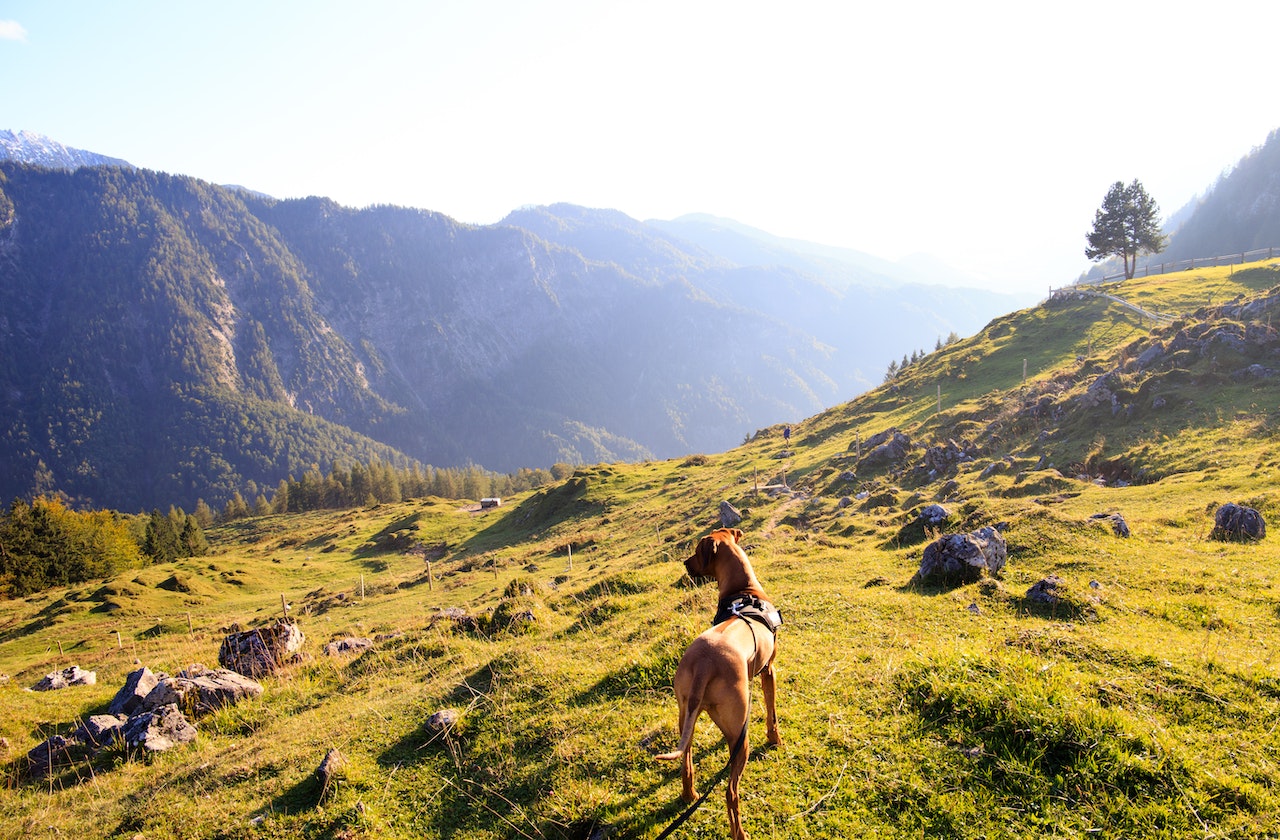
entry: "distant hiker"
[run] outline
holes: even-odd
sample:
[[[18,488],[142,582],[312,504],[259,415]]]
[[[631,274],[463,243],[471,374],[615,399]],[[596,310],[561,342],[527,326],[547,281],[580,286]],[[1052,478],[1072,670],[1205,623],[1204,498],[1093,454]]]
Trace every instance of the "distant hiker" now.
[[[789,442],[791,435],[791,431],[790,426],[785,426],[783,432],[784,442],[790,443]]]

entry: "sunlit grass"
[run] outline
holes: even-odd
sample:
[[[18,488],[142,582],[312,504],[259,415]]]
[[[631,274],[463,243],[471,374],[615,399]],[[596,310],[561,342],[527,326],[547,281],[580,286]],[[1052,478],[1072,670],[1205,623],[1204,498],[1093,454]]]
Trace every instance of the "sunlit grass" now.
[[[1111,303],[1087,299],[1018,312],[912,366],[893,383],[795,426],[788,445],[777,428],[760,430],[733,452],[670,461],[585,467],[563,484],[513,499],[481,515],[440,499],[245,521],[213,529],[213,554],[0,604],[0,733],[6,744],[0,835],[267,838],[584,838],[603,825],[616,837],[653,837],[681,811],[677,773],[652,758],[677,740],[670,678],[687,642],[710,622],[715,592],[682,579],[682,560],[728,500],[744,514],[745,544],[765,588],[785,614],[778,659],[781,747],[765,748],[758,685],[751,733],[753,754],[743,780],[743,820],[754,837],[1273,837],[1280,831],[1277,717],[1280,713],[1280,565],[1271,538],[1250,546],[1209,541],[1213,509],[1230,500],[1280,514],[1274,385],[1189,380],[1177,387],[1192,405],[1128,417],[1075,411],[1073,402],[1134,343],[1161,334]],[[112,751],[43,781],[22,773],[26,750],[103,708],[137,664],[172,673],[196,661],[213,666],[225,628],[263,624],[282,615],[281,596],[308,636],[307,660],[266,681],[264,696],[200,719],[198,742],[143,762]],[[912,524],[916,510],[941,497],[957,527],[1006,522],[1011,559],[1000,579],[953,587],[911,584],[929,533]],[[1220,269],[1123,284],[1111,292],[1161,311],[1186,311],[1274,286],[1273,270]],[[857,468],[858,445],[895,426],[922,446],[952,439],[976,442],[982,455],[944,476]],[[98,672],[98,685],[45,694],[23,691],[47,672],[72,664]],[[693,750],[701,779],[709,781],[728,754],[704,717]],[[723,801],[715,795],[679,836],[724,837]],[[1026,589],[1056,574],[1071,597],[1054,608],[1031,604]],[[322,791],[313,771],[335,747],[349,763],[331,790]],[[323,643],[349,634],[378,640],[358,656],[325,657]],[[1126,486],[1094,484],[1092,476],[1121,465],[1141,474]],[[459,728],[444,736],[426,726],[434,711],[459,710]],[[1025,406],[1045,395],[1062,409],[1057,419],[1028,417]],[[378,547],[387,535],[408,534],[426,553]],[[1117,537],[1097,513],[1121,513],[1132,536]]]

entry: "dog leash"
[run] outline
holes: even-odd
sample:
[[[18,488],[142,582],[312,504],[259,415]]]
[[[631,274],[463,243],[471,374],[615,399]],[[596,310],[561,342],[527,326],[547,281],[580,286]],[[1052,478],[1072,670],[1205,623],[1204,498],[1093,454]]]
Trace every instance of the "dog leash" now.
[[[658,836],[655,840],[665,840],[691,816],[703,803],[730,771],[735,760],[745,744],[750,717],[750,707],[748,703],[748,710],[747,719],[736,743],[731,750],[729,761],[718,773],[700,797],[696,800],[681,814]]]

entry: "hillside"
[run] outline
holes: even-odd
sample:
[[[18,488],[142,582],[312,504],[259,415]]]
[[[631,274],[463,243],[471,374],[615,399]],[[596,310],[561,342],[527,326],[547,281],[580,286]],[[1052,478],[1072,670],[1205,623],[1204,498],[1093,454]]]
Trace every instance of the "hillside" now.
[[[710,621],[715,592],[683,579],[681,561],[728,501],[742,511],[746,547],[764,587],[785,614],[777,663],[781,747],[765,748],[757,683],[742,815],[752,837],[1270,837],[1280,832],[1277,652],[1280,646],[1275,536],[1250,545],[1208,540],[1214,509],[1229,500],[1254,506],[1273,522],[1280,511],[1276,307],[1280,305],[1280,264],[1200,271],[1108,286],[1111,295],[1173,318],[1158,325],[1109,298],[1077,291],[998,319],[979,334],[927,355],[889,383],[794,425],[789,445],[772,426],[724,454],[584,467],[566,481],[483,512],[432,498],[345,512],[251,519],[214,530],[214,555],[0,604],[5,793],[0,794],[0,830],[4,835],[395,838],[653,838],[680,812],[678,773],[652,757],[677,741],[670,677],[686,643]],[[212,665],[226,627],[260,625],[278,616],[283,595],[306,634],[308,660],[264,681],[265,695],[199,719],[197,742],[139,762],[112,748],[41,780],[22,775],[26,750],[105,706],[137,662],[172,673],[194,661]],[[1010,559],[1001,576],[952,585],[912,582],[924,547],[935,535],[1005,522]],[[97,672],[97,685],[47,693],[24,692],[47,672],[74,664]],[[676,836],[724,837],[726,815],[718,792]],[[704,716],[694,752],[705,785],[727,755]],[[335,787],[324,791],[313,773],[331,747],[349,760]],[[326,657],[323,644],[346,635],[377,639],[364,654]],[[1027,588],[1056,574],[1064,595],[1055,607],[1029,601]],[[462,715],[452,735],[434,734],[426,720],[445,707]],[[943,524],[924,527],[918,511],[936,501],[949,511]],[[910,442],[892,453],[873,445],[892,429]],[[1095,514],[1122,514],[1132,535],[1124,539]]]
[[[1280,130],[1272,132],[1263,144],[1255,148],[1222,174],[1204,193],[1170,214],[1163,223],[1163,231],[1168,237],[1167,245],[1159,254],[1139,256],[1136,273],[1163,271],[1167,267],[1186,265],[1192,260],[1204,260],[1248,254],[1250,260],[1259,258],[1257,251],[1280,247]],[[1121,273],[1124,265],[1117,259],[1113,258],[1090,268],[1082,277],[1092,280]]]
[[[1178,224],[1164,253],[1151,260],[1173,262],[1194,258],[1238,253],[1280,245],[1280,131],[1273,131],[1265,142],[1239,161],[1193,204],[1187,217]]]
[[[134,510],[205,500],[218,507],[250,481],[268,488],[315,465],[371,460],[455,467],[474,463],[496,471],[724,450],[758,427],[807,416],[878,381],[887,362],[954,332],[970,333],[1006,306],[999,296],[961,291],[835,292],[816,277],[783,267],[738,265],[614,212],[560,206],[515,214],[503,224],[476,228],[428,211],[393,207],[345,208],[322,197],[281,201],[184,177],[113,166],[62,171],[0,161],[0,495],[10,498],[57,488],[80,503]]]

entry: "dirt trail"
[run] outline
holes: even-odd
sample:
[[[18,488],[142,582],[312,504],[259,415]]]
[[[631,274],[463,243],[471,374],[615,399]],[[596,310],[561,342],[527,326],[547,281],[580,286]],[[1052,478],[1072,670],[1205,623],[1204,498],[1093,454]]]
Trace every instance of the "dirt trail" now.
[[[762,527],[759,532],[760,538],[768,538],[788,511],[798,505],[805,501],[805,497],[799,493],[791,496],[788,500],[774,510],[769,518]]]

